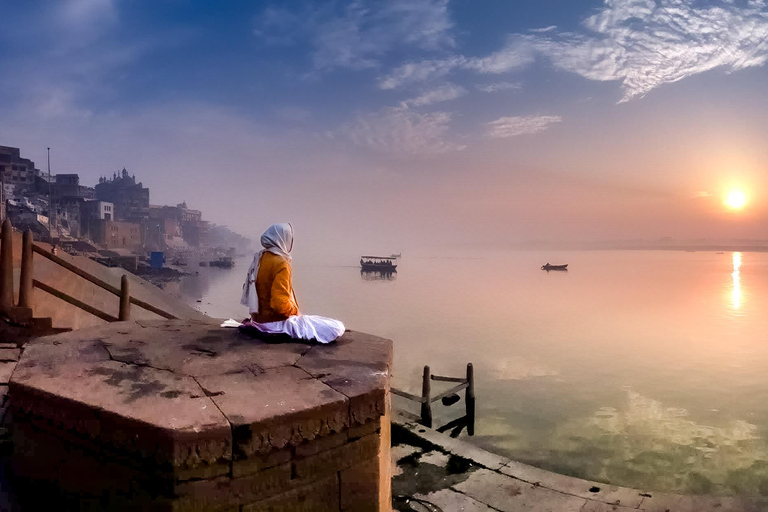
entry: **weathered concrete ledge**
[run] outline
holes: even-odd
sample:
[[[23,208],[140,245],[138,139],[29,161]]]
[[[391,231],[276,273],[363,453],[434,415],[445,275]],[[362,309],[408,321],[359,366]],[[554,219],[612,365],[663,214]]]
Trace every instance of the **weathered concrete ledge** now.
[[[689,496],[645,491],[600,483],[562,475],[517,462],[417,424],[396,413],[393,417],[393,436],[392,459],[395,475],[393,479],[393,491],[396,510],[413,510],[406,501],[421,500],[437,506],[445,511],[486,512],[498,511],[617,512],[641,511],[650,512],[755,512],[768,510],[768,499],[764,497],[737,497]]]
[[[268,344],[206,322],[161,320],[118,323],[42,338],[27,345],[10,381],[9,393],[13,424],[14,452],[12,464],[22,500],[33,502],[40,497],[39,484],[44,480],[58,500],[83,508],[186,510],[355,510],[389,510],[389,384],[392,355],[392,341],[351,331],[331,345],[291,343]]]

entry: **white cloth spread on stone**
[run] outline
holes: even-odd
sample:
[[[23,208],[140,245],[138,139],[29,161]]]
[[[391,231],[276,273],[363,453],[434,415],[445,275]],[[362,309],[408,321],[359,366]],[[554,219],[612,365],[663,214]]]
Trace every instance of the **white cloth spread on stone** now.
[[[258,296],[256,286],[256,281],[258,274],[261,258],[264,252],[268,251],[284,258],[290,262],[291,258],[290,253],[293,246],[293,229],[290,223],[281,223],[270,226],[262,235],[260,241],[263,247],[263,249],[255,253],[253,260],[249,268],[243,288],[241,299],[241,304],[249,307],[249,313],[253,314],[258,313]]]
[[[295,339],[310,340],[315,340],[324,344],[332,342],[341,336],[345,331],[345,326],[341,321],[316,315],[294,315],[285,320],[272,322],[262,323],[251,321],[250,324],[265,333],[274,334],[286,334]]]

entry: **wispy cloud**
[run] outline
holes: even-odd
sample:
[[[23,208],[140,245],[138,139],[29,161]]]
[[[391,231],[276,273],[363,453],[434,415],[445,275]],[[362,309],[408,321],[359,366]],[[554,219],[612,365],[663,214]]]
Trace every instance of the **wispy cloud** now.
[[[557,29],[557,26],[553,25],[548,26],[540,28],[530,29],[529,32],[534,33],[544,33],[551,32]]]
[[[557,68],[578,74],[591,80],[620,82],[623,90],[622,102],[641,97],[657,87],[717,68],[731,72],[762,65],[768,60],[768,13],[765,0],[715,0],[707,5],[693,0],[605,0],[604,6],[582,23],[582,30],[575,32],[558,32],[555,26],[532,30],[529,34],[513,34],[501,49],[485,57],[471,57],[456,55],[446,58],[425,60],[400,66],[379,80],[380,87],[388,89],[446,76],[456,69],[467,69],[486,74],[503,74],[523,68],[538,58],[546,58]]]
[[[432,80],[446,76],[455,69],[466,69],[485,74],[499,74],[523,67],[533,62],[535,58],[535,47],[529,44],[533,36],[516,36],[511,38],[507,46],[502,50],[485,57],[477,58],[469,58],[457,55],[441,59],[427,59],[417,62],[410,62],[396,68],[388,74],[379,79],[379,86],[383,89],[393,89],[416,83]]]
[[[768,56],[768,16],[765,0],[749,0],[744,2],[718,0],[705,7],[699,2],[679,0],[614,0],[606,2],[605,7],[584,21],[587,34],[564,34],[560,38],[544,39],[536,42],[536,46],[559,68],[577,73],[589,79],[606,81],[616,80],[621,82],[624,92],[623,101],[642,96],[658,86],[674,82],[719,67],[734,71],[764,64]]]
[[[449,83],[428,91],[414,98],[404,101],[401,105],[408,107],[415,107],[424,106],[440,102],[448,101],[459,98],[467,93],[466,89],[460,86]]]
[[[541,132],[549,128],[550,124],[562,122],[561,116],[514,116],[512,117],[503,117],[491,122],[487,123],[488,129],[488,135],[492,138],[506,138],[529,134],[533,134]]]
[[[374,0],[357,0],[340,9],[330,2],[301,14],[284,9],[267,8],[257,20],[253,33],[268,43],[290,43],[305,37],[311,47],[311,57],[315,70],[326,70],[339,67],[360,69],[376,67],[384,55],[397,48],[412,47],[427,51],[453,47],[454,43],[450,30],[453,25],[448,12],[448,0],[390,0],[386,2],[378,2]]]
[[[522,88],[521,84],[517,82],[493,82],[495,83],[481,84],[476,85],[477,89],[482,92],[490,93],[507,90],[518,90]]]
[[[428,155],[463,150],[466,146],[446,140],[452,114],[445,112],[437,112],[421,114],[405,108],[393,107],[377,112],[358,116],[355,121],[345,126],[341,131],[342,135],[357,145],[380,152],[395,155]]]
[[[536,46],[531,44],[533,37],[523,36],[512,36],[503,50],[493,53],[486,57],[468,59],[463,67],[485,74],[496,74],[508,72],[528,65],[534,62],[536,54]]]
[[[379,85],[381,89],[394,89],[410,83],[417,83],[445,76],[454,69],[463,65],[468,60],[461,56],[456,56],[445,59],[429,60],[407,63],[396,68],[389,74],[379,79]]]

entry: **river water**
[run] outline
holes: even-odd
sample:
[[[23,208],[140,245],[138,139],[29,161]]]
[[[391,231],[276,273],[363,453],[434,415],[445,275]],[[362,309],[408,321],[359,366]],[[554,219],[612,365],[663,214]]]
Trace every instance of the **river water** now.
[[[652,490],[720,494],[768,492],[768,264],[768,254],[655,251],[602,251],[566,252],[500,251],[453,257],[405,256],[391,279],[361,273],[353,255],[345,261],[324,262],[294,257],[294,284],[302,312],[339,318],[350,328],[390,338],[395,342],[394,387],[419,394],[423,364],[439,375],[463,376],[468,361],[475,367],[478,414],[475,438],[462,437],[490,450],[544,468],[589,479]],[[211,316],[241,319],[247,315],[238,300],[249,259],[240,259],[234,269],[199,268],[200,273],[166,287]],[[451,408],[435,407],[436,424],[441,424],[461,414],[462,402]],[[539,268],[544,262],[569,264],[568,272],[545,272]]]

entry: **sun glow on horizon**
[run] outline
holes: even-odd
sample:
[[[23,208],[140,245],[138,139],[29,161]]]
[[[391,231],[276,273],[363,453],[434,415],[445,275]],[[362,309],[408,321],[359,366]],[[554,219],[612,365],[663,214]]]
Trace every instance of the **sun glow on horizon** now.
[[[738,309],[741,304],[740,270],[742,262],[742,256],[740,252],[734,252],[732,257],[733,259],[733,268],[732,277],[733,281],[732,296],[733,309]]]
[[[729,208],[735,210],[739,210],[743,208],[747,202],[747,198],[743,191],[737,190],[731,190],[727,195],[724,204]]]

